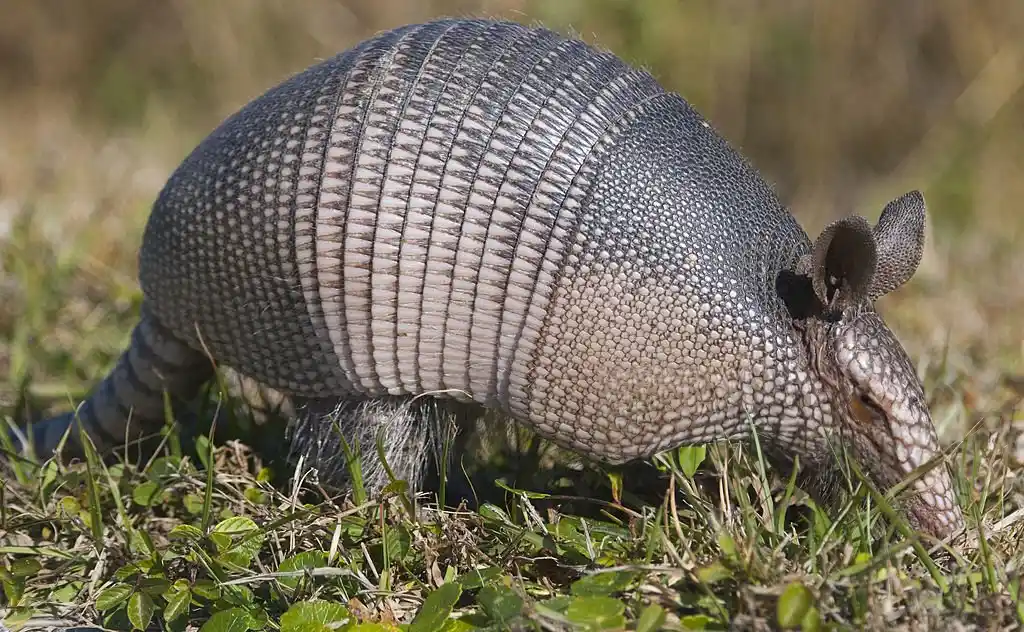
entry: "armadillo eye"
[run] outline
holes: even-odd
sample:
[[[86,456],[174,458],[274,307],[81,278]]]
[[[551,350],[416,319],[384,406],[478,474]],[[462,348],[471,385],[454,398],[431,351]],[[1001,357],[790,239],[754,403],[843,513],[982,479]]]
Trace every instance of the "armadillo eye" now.
[[[876,415],[877,407],[867,396],[861,395],[851,399],[850,406],[851,410],[856,421],[863,424],[867,425],[872,423]]]

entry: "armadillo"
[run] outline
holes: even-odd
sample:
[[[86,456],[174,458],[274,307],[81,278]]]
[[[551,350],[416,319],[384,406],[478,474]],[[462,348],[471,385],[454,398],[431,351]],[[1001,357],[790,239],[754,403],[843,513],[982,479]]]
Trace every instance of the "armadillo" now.
[[[396,474],[418,485],[439,423],[458,411],[491,411],[585,457],[614,466],[688,444],[747,439],[753,431],[778,467],[799,466],[819,494],[837,478],[839,453],[854,455],[881,489],[890,489],[930,460],[940,463],[912,482],[903,506],[913,526],[941,538],[961,529],[964,521],[917,373],[906,352],[874,307],[875,301],[910,280],[922,257],[926,219],[924,198],[914,190],[887,204],[875,226],[860,216],[843,216],[812,241],[766,181],[685,99],[609,52],[544,27],[481,19],[441,19],[385,31],[282,82],[229,117],[182,162],[159,193],[144,232],[138,265],[143,301],[130,344],[112,371],[76,411],[30,426],[39,452],[52,451],[77,415],[94,443],[110,448],[164,421],[164,393],[177,402],[190,402],[219,365],[293,401],[298,450],[328,470],[341,452],[324,428],[333,428],[372,459],[379,436]]]

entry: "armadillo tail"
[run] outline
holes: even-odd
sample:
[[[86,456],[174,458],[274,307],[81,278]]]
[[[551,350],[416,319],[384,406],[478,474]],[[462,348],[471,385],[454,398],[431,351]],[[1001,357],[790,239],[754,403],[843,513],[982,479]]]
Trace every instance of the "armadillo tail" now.
[[[213,376],[213,365],[205,355],[187,344],[158,322],[143,304],[139,323],[134,328],[128,349],[122,353],[114,369],[76,410],[31,425],[25,435],[32,441],[34,453],[43,459],[53,453],[67,430],[71,429],[63,451],[69,456],[81,454],[81,440],[75,424],[76,414],[84,430],[100,453],[136,440],[160,427],[165,421],[165,391],[169,396],[175,409],[195,398],[203,384]]]

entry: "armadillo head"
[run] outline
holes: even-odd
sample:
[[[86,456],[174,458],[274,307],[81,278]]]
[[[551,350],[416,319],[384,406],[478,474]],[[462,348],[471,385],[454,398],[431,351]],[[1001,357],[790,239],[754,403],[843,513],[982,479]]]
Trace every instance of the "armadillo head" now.
[[[825,228],[796,272],[811,282],[815,304],[814,315],[804,320],[809,360],[831,399],[832,430],[883,491],[916,476],[900,497],[914,527],[942,538],[962,529],[963,517],[953,489],[949,469],[944,462],[929,463],[941,453],[920,380],[906,352],[872,305],[876,299],[902,285],[913,275],[922,257],[926,214],[923,197],[915,190],[887,204],[877,225],[872,228],[863,217],[844,217]]]

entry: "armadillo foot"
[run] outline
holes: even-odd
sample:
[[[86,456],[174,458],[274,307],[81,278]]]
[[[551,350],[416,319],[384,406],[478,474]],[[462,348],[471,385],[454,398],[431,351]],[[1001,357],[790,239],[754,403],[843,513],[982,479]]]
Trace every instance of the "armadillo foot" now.
[[[295,465],[302,456],[306,467],[315,469],[318,481],[326,487],[348,491],[352,486],[350,463],[346,455],[346,448],[357,459],[363,486],[368,494],[375,495],[391,482],[390,470],[396,480],[405,480],[412,492],[420,490],[428,476],[436,472],[442,457],[444,444],[464,421],[465,416],[461,404],[433,398],[388,397],[363,400],[327,399],[296,402],[296,415],[289,428],[289,461]],[[378,442],[388,468],[380,460]]]

